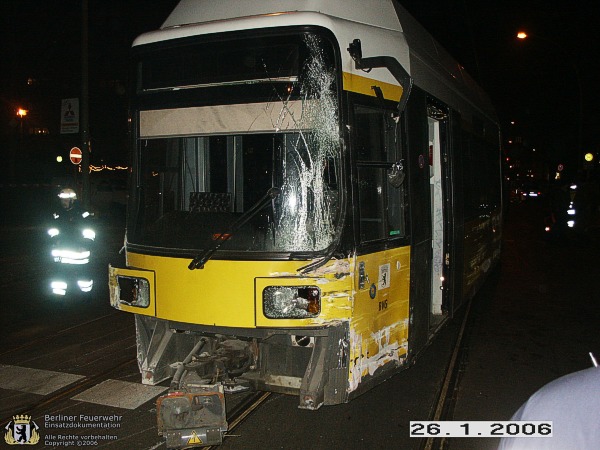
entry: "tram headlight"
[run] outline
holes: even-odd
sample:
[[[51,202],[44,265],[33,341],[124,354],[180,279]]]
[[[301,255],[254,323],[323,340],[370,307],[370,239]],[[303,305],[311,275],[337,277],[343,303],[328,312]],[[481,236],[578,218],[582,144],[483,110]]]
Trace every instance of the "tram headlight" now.
[[[118,288],[119,286],[118,298],[119,302],[130,306],[143,307],[141,308],[148,307],[150,303],[150,286],[148,280],[141,278],[122,276],[117,276]]]
[[[321,292],[319,288],[314,286],[268,286],[263,291],[263,313],[267,318],[276,319],[291,319],[315,317],[319,315],[321,308]]]

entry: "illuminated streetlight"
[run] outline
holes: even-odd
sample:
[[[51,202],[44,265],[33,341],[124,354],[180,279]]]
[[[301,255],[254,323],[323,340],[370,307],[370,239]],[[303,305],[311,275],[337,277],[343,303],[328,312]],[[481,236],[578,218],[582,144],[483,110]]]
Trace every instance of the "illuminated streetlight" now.
[[[24,129],[24,117],[28,114],[28,110],[21,107],[19,107],[16,112],[16,114],[19,119],[19,124],[18,141],[16,147],[18,148],[13,147],[13,150],[10,159],[10,179],[14,182],[16,179],[16,155],[17,149],[20,154],[23,148],[24,135],[23,137]]]
[[[517,38],[522,40],[527,38],[528,37],[527,33],[523,31],[519,31],[517,34]]]

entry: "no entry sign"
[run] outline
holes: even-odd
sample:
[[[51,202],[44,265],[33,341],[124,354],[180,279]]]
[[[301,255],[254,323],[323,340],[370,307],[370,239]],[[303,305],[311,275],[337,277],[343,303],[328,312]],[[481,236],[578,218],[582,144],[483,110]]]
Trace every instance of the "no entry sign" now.
[[[77,165],[81,163],[82,157],[82,153],[81,149],[77,147],[73,147],[70,151],[70,152],[69,156],[72,163]]]

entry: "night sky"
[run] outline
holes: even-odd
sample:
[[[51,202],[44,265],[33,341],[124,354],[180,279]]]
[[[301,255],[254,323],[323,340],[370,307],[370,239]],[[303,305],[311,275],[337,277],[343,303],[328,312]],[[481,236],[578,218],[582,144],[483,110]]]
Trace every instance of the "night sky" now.
[[[553,164],[562,158],[575,166],[577,159],[579,108],[583,111],[582,140],[585,149],[600,152],[599,101],[600,46],[596,32],[600,17],[600,5],[597,1],[517,0],[490,1],[472,0],[401,0],[401,2],[489,93],[498,111],[506,140],[515,136],[522,136],[524,148],[535,148]],[[27,118],[29,126],[48,127],[50,136],[31,147],[26,157],[38,157],[36,153],[67,152],[71,145],[77,144],[77,136],[61,136],[59,125],[61,98],[79,97],[81,8],[80,0],[1,0],[0,5],[1,70],[0,75],[0,146],[11,146],[19,126],[15,113],[17,107],[22,105],[31,111]],[[158,28],[177,2],[173,0],[89,0],[90,124],[93,163],[126,163],[126,111],[127,59],[131,42],[140,33]],[[518,41],[514,36],[521,27],[533,36],[527,41]]]
[[[509,139],[522,138],[522,146],[527,151],[536,148],[538,157],[544,158],[552,173],[558,162],[563,163],[573,172],[580,168],[583,150],[599,153],[600,147],[600,116],[597,105],[600,100],[600,92],[596,87],[600,77],[600,43],[597,30],[600,19],[600,3],[596,1],[580,0],[568,2],[555,0],[504,0],[488,1],[466,0],[401,0],[401,2],[467,70],[491,96],[499,115],[503,131],[505,149],[510,152]],[[531,37],[526,41],[516,40],[516,32],[525,29]],[[578,150],[580,115],[582,149]]]

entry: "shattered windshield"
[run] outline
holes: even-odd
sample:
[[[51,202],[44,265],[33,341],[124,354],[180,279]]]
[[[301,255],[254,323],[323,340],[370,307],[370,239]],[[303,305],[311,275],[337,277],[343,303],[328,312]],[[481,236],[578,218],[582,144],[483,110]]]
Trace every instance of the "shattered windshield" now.
[[[143,55],[138,63],[138,96],[137,181],[128,234],[130,243],[170,249],[201,250],[226,234],[227,238],[219,250],[262,252],[311,252],[324,250],[333,242],[339,213],[341,155],[338,108],[338,90],[332,43],[315,34],[303,33],[297,35],[189,45],[179,50],[161,49]],[[174,58],[183,63],[195,56],[213,61],[212,54],[218,54],[223,63],[202,64],[202,72],[163,70],[162,66]],[[281,191],[241,227],[229,235],[232,225],[259,202],[273,186]]]

